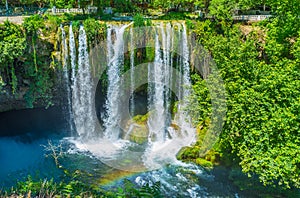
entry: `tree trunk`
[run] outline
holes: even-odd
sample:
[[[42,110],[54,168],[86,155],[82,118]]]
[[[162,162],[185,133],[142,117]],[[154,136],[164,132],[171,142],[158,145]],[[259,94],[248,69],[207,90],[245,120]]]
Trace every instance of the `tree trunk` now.
[[[204,12],[205,10],[205,15],[206,17],[209,11],[209,9],[208,9],[210,4],[210,0],[206,0],[205,3],[205,9]]]

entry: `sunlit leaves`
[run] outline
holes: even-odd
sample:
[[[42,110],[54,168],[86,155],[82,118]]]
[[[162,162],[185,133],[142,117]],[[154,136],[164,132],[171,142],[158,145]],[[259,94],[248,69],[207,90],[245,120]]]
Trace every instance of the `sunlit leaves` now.
[[[299,63],[300,59],[299,28],[296,24],[292,25],[293,18],[286,20],[285,26],[279,26],[283,21],[279,18],[275,18],[272,22],[268,23],[265,34],[265,38],[261,39],[255,32],[248,34],[246,38],[238,31],[237,26],[227,28],[221,25],[217,26],[210,22],[199,23],[195,27],[195,33],[199,36],[198,39],[204,47],[210,51],[225,83],[227,94],[227,107],[226,120],[220,140],[223,149],[231,150],[233,159],[238,155],[243,171],[250,174],[256,174],[265,185],[279,185],[286,188],[293,187],[300,187],[299,165],[300,147],[300,71]],[[209,108],[205,108],[209,102],[209,94],[205,92],[203,80],[197,78],[194,87],[194,95],[197,99],[198,107],[193,107],[195,111],[195,120],[201,121],[208,117]]]
[[[225,19],[230,19],[232,18],[233,10],[234,6],[235,8],[235,1],[231,0],[212,0],[210,3],[209,10],[210,8],[210,14],[214,16],[218,19],[227,20]]]
[[[83,25],[84,25],[88,40],[90,43],[93,42],[95,43],[100,42],[101,38],[103,40],[106,34],[106,25],[104,23],[100,23],[100,22],[92,18],[91,18],[84,20]]]
[[[16,58],[23,54],[26,45],[25,44],[25,38],[20,27],[11,23],[7,21],[2,25],[0,25],[0,52],[1,50],[0,57],[0,63],[1,63],[0,67],[8,66],[7,65],[7,63],[10,63]]]
[[[26,18],[25,19],[23,25],[23,26],[25,29],[27,34],[31,36],[36,36],[38,34],[38,30],[41,30],[39,29],[44,28],[45,24],[43,18],[41,16],[37,15],[33,15],[33,16]]]
[[[13,65],[14,61],[20,57],[24,52],[26,46],[25,41],[25,37],[20,27],[11,23],[7,21],[4,24],[0,25],[0,52],[1,50],[0,57],[0,73],[2,69],[2,71],[6,71],[8,76],[9,75],[11,80],[10,83],[12,87],[12,93],[15,94],[17,89],[18,80],[16,75],[15,73],[15,69]]]

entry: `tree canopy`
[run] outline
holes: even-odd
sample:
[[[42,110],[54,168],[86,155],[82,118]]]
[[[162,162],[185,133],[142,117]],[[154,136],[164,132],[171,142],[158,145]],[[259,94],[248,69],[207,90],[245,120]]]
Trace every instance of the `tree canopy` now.
[[[299,5],[295,1],[283,3],[278,1],[269,1],[277,15],[272,19],[253,26],[246,26],[252,30],[247,35],[241,31],[243,27],[239,24],[233,25],[229,22],[222,22],[220,26],[215,22],[198,22],[195,26],[194,32],[198,37],[199,41],[212,55],[225,83],[227,94],[227,107],[226,120],[220,140],[215,149],[225,153],[230,152],[232,162],[235,158],[244,172],[250,175],[257,175],[264,184],[284,186],[286,188],[300,188],[300,113],[300,95],[299,40],[300,36],[299,15]],[[190,105],[190,110],[193,114],[193,119],[196,125],[204,127],[209,123],[211,112],[209,92],[204,88],[206,81],[201,78],[197,77],[194,84],[193,101],[199,105]],[[221,11],[216,10],[216,14],[219,14],[221,19],[227,16],[221,16]],[[225,3],[223,8],[229,8],[224,0],[216,1]]]

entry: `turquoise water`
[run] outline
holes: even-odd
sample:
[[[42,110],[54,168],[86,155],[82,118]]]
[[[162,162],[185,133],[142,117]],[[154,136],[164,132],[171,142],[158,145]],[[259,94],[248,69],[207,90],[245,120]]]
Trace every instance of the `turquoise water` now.
[[[41,138],[29,141],[28,138],[25,142],[20,135],[19,137],[6,137],[0,138],[0,155],[1,163],[0,176],[1,186],[9,188],[18,181],[25,180],[29,174],[34,180],[54,178],[56,182],[64,178],[64,170],[68,169],[71,173],[77,171],[81,173],[81,180],[87,182],[91,185],[109,189],[114,189],[119,186],[122,186],[124,179],[128,179],[138,186],[142,186],[147,183],[152,184],[159,181],[161,184],[161,189],[164,195],[168,197],[178,197],[228,196],[238,196],[238,190],[232,186],[231,182],[221,180],[210,172],[198,166],[190,164],[180,163],[168,165],[163,168],[157,170],[142,172],[135,172],[121,171],[110,167],[102,163],[101,160],[87,152],[81,151],[66,139],[55,136],[45,138]],[[62,168],[57,168],[52,157],[48,155],[53,153],[44,148],[49,148],[49,139],[53,147],[61,146],[63,154],[59,159],[59,163]]]
[[[38,128],[32,120],[37,119],[36,115],[30,118],[24,117],[24,113],[18,114],[14,113],[15,118],[22,119],[24,125],[20,125],[14,131],[13,135],[9,136],[9,123],[1,123],[2,115],[0,115],[0,189],[8,189],[13,186],[19,181],[25,181],[29,175],[36,181],[48,179],[49,180],[53,178],[55,182],[65,181],[66,177],[66,170],[70,173],[77,173],[80,180],[95,187],[103,188],[109,190],[114,190],[124,185],[124,181],[128,180],[138,187],[147,184],[153,185],[156,181],[161,183],[161,191],[165,197],[257,197],[257,194],[263,191],[268,191],[267,187],[260,186],[260,192],[256,192],[255,189],[250,192],[240,191],[238,187],[234,184],[234,179],[229,179],[230,171],[223,167],[218,167],[210,171],[196,165],[183,163],[178,161],[171,164],[167,164],[161,168],[147,171],[143,167],[133,166],[137,156],[122,158],[127,155],[126,151],[144,151],[145,148],[141,145],[129,144],[123,152],[121,156],[115,155],[114,158],[119,158],[118,161],[124,164],[127,169],[127,171],[117,169],[107,165],[104,159],[90,152],[79,147],[75,138],[67,137],[69,133],[57,119],[55,127],[47,118],[47,113],[43,113],[44,118],[38,122]],[[61,154],[58,159],[59,164],[55,164],[54,158],[50,155],[54,152],[48,149],[52,147],[58,155],[61,151]],[[30,123],[30,126],[25,127],[25,123]],[[245,176],[244,182],[249,181]],[[59,131],[56,126],[61,126]]]
[[[64,181],[68,178],[65,173],[65,169],[70,173],[76,173],[78,179],[91,186],[108,190],[116,191],[118,188],[123,186],[125,181],[129,179],[136,187],[141,187],[147,184],[151,185],[160,181],[162,194],[166,197],[262,197],[258,194],[263,193],[273,196],[277,193],[271,189],[252,182],[244,176],[244,182],[253,187],[253,190],[241,191],[234,183],[235,178],[229,180],[230,170],[223,167],[217,167],[212,170],[207,170],[197,165],[179,162],[167,165],[157,170],[134,172],[120,170],[106,165],[100,158],[87,151],[82,150],[78,148],[72,143],[71,139],[56,135],[52,135],[44,138],[33,138],[31,141],[28,136],[0,137],[0,189],[8,189],[17,183],[17,181],[25,181],[29,175],[36,181],[54,178],[56,182]],[[58,152],[61,145],[63,155],[58,158],[59,164],[59,168],[55,163],[50,151],[44,148],[49,148],[49,140],[51,140],[51,144]],[[241,177],[238,182],[242,182]],[[284,196],[284,191],[280,197]]]

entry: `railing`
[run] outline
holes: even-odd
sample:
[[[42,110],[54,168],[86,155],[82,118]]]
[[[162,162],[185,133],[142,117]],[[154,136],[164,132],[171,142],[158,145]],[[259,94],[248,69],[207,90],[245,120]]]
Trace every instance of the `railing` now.
[[[55,14],[58,13],[82,13],[83,12],[82,9],[77,8],[65,9],[56,9],[54,8],[50,11],[53,11],[51,12]]]
[[[261,21],[271,17],[273,15],[235,15],[237,16],[233,16],[233,20],[242,21]]]
[[[232,19],[236,21],[261,21],[269,18],[273,15],[264,14],[266,15],[236,15],[232,16]],[[198,15],[201,19],[215,19],[215,16],[211,15],[205,15],[205,13],[201,11],[195,11],[194,13]]]
[[[7,7],[0,7],[0,16],[15,16],[30,15],[34,14],[43,13],[47,10],[46,8],[42,9],[37,7],[13,7],[15,8],[10,7],[7,11],[6,8]]]
[[[51,10],[53,14],[66,13],[83,13],[83,10],[80,8],[76,8],[64,9],[60,9],[52,8]],[[89,7],[85,9],[85,12],[88,14],[97,13],[97,7]]]
[[[77,14],[83,13],[83,10],[80,8],[60,9],[54,8],[44,8],[42,9],[34,7],[35,8],[27,8],[23,7],[9,8],[7,11],[5,7],[0,7],[0,16],[19,16],[26,15],[41,14],[45,13],[45,12],[54,14],[67,13],[79,13]],[[97,13],[97,7],[87,7],[85,10],[86,13],[89,14]]]

